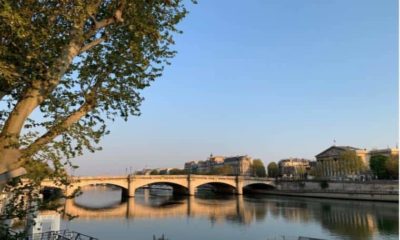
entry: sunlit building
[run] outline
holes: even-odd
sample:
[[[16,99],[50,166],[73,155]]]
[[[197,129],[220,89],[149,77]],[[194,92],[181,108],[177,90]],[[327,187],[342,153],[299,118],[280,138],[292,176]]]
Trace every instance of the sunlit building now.
[[[386,148],[384,149],[376,149],[370,150],[368,154],[370,159],[370,157],[380,155],[392,158],[399,158],[399,149],[397,148]]]
[[[252,175],[252,158],[246,155],[240,156],[227,157],[221,156],[213,156],[212,153],[207,160],[186,162],[184,166],[186,172],[202,174],[207,174],[220,167],[228,166],[232,169],[231,175],[241,175],[248,176]]]
[[[299,179],[305,178],[307,174],[311,168],[310,164],[311,160],[309,160],[301,158],[287,158],[289,159],[284,159],[279,161],[278,164],[279,170],[279,174],[282,178]]]
[[[361,149],[349,146],[331,146],[316,156],[317,162],[317,168],[318,174],[322,177],[330,179],[339,179],[349,177],[353,177],[353,178],[362,174],[363,169],[368,169],[369,161],[368,163],[369,157],[367,149]],[[358,166],[358,163],[347,160],[343,158],[343,154],[350,151],[355,153],[357,157],[361,160],[362,166]]]

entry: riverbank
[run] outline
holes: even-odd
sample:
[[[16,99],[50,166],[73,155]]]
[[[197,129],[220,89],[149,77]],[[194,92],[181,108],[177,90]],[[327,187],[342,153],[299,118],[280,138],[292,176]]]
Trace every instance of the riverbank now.
[[[354,182],[332,181],[318,181],[314,180],[302,181],[282,181],[277,182],[277,188],[273,190],[250,190],[257,193],[288,196],[309,197],[336,199],[359,200],[376,201],[395,202],[399,202],[399,185],[398,181],[378,181],[380,180],[365,182]]]
[[[354,200],[373,201],[394,202],[398,202],[399,200],[398,194],[393,194],[371,193],[361,193],[339,192],[331,192],[323,191],[317,192],[306,191],[300,192],[290,191],[268,190],[254,190],[254,192],[258,193],[271,195],[288,196],[304,197],[321,198],[331,199]]]

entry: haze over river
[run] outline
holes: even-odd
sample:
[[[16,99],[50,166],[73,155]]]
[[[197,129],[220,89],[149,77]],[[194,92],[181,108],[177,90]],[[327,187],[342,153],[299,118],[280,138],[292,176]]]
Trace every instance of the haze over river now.
[[[135,198],[121,200],[121,189],[104,186],[97,186],[83,189],[83,194],[75,199],[67,201],[65,205],[67,213],[80,216],[69,222],[65,217],[62,222],[62,227],[93,236],[103,240],[116,239],[152,240],[154,235],[159,238],[163,234],[170,240],[214,240],[249,240],[284,239],[280,236],[293,237],[285,239],[295,239],[299,236],[304,236],[325,239],[399,239],[398,203],[334,200],[327,200],[308,198],[286,197],[263,195],[245,196],[227,196],[221,197],[205,192],[199,192],[200,196],[192,197],[173,197],[169,191],[164,190],[144,189],[138,190]]]

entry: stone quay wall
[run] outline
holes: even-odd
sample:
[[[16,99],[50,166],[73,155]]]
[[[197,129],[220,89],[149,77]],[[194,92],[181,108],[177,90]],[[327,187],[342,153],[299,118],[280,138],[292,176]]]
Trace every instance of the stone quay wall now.
[[[346,199],[361,200],[382,201],[399,202],[399,181],[382,181],[380,180],[364,182],[346,181],[347,182],[339,181],[323,181],[319,180],[297,181],[292,181],[282,180],[276,182],[276,189],[267,191],[262,190],[262,193],[283,195],[292,196],[317,197],[320,198]]]

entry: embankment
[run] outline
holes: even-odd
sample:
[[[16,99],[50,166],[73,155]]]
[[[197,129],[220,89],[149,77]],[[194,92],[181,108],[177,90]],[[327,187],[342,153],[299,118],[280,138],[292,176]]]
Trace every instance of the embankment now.
[[[254,192],[268,194],[292,196],[311,197],[337,199],[361,200],[376,201],[399,202],[399,181],[379,181],[359,182],[325,181],[307,180],[309,181],[283,181],[281,180],[277,182],[276,189],[270,190],[251,190]]]

